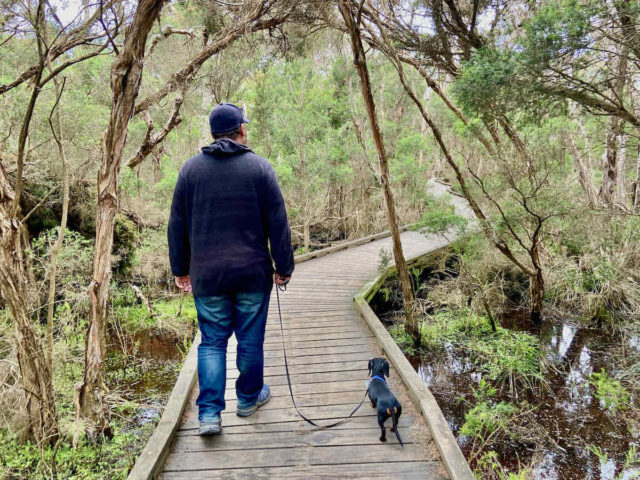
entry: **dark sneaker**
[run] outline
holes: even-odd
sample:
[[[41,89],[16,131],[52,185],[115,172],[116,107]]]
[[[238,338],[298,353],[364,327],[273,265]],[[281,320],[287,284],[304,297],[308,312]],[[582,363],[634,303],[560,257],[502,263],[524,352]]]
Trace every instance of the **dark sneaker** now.
[[[265,384],[262,389],[258,397],[257,401],[253,404],[249,406],[244,406],[238,405],[236,414],[241,417],[247,417],[255,413],[258,408],[259,407],[267,403],[270,399],[270,391],[269,386]]]
[[[199,421],[199,436],[207,436],[216,435],[221,433],[222,425],[221,418],[217,417],[219,418],[213,420],[207,421]]]

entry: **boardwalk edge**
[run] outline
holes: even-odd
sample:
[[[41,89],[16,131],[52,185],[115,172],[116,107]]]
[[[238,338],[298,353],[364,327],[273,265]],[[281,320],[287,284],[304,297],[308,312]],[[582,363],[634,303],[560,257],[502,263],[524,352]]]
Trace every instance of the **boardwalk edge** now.
[[[355,307],[371,329],[388,358],[397,371],[407,387],[410,397],[425,419],[447,470],[452,480],[476,480],[447,423],[437,402],[431,393],[372,309],[368,302],[379,288],[386,277],[396,269],[391,268],[366,284],[354,297],[354,303]],[[446,249],[448,245],[436,249],[409,260],[416,261],[439,253]]]

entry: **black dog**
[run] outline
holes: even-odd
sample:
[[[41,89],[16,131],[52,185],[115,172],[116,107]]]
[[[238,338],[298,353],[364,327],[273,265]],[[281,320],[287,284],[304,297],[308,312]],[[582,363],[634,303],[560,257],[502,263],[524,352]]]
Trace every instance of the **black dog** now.
[[[399,443],[404,446],[398,431],[398,421],[402,412],[402,406],[390,390],[386,382],[385,377],[389,377],[389,362],[383,358],[375,358],[368,361],[368,365],[370,380],[368,392],[372,407],[377,408],[378,423],[381,429],[381,434],[380,441],[386,442],[386,431],[384,423],[388,418],[392,417],[392,424],[391,431],[395,433]]]

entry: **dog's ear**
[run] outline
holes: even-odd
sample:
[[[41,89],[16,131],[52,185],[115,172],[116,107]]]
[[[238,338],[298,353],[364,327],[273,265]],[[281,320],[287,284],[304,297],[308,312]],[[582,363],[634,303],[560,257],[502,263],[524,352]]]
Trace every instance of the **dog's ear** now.
[[[373,365],[373,359],[370,359],[368,363],[368,375],[371,376]]]
[[[389,369],[389,364],[387,360],[383,360],[383,374],[387,377],[389,377],[390,374]]]

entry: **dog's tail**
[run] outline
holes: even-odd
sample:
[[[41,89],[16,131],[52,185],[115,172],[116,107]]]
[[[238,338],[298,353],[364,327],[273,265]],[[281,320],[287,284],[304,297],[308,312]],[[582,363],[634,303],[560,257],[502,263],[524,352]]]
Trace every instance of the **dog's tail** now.
[[[394,406],[392,417],[392,424],[393,422],[394,432],[396,437],[401,446],[404,447],[404,445],[399,434],[398,424],[398,420],[399,414],[398,409]]]

